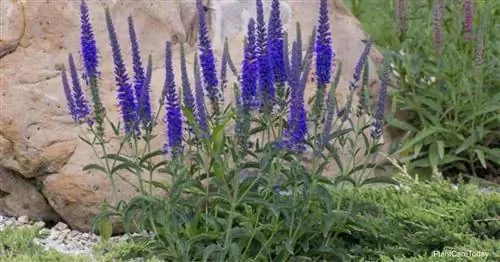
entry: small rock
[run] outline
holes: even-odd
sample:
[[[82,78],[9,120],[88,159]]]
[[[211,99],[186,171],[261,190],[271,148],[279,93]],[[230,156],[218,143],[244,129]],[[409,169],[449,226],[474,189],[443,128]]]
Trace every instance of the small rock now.
[[[68,228],[68,225],[62,222],[58,222],[53,228],[54,230],[61,231]]]
[[[43,221],[38,221],[34,223],[34,226],[40,228],[44,228],[45,226],[45,222]]]
[[[22,216],[20,216],[17,220],[18,222],[24,224],[28,224],[29,222],[29,220],[28,216],[24,215]]]

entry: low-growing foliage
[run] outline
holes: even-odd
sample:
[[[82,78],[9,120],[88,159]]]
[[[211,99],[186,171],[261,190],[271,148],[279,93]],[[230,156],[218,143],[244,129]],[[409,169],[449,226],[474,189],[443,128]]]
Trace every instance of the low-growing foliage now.
[[[428,172],[434,167],[441,169],[446,175],[455,176],[460,173],[466,176],[475,176],[495,181],[500,177],[500,120],[499,44],[498,28],[500,13],[500,2],[474,0],[452,1],[444,0],[410,1],[403,0],[389,1],[376,1],[354,2],[361,20],[379,44],[391,54],[392,67],[394,79],[393,108],[406,113],[406,119],[388,118],[389,125],[406,133],[398,150],[406,164],[422,172]]]

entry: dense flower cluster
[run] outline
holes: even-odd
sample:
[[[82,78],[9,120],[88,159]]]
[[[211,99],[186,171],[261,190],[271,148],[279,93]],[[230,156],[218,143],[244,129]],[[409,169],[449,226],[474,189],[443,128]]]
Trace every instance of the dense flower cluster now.
[[[201,74],[200,70],[197,56],[195,56],[194,61],[194,69],[195,91],[195,97],[196,107],[197,119],[200,131],[202,132],[201,136],[209,136],[208,125],[208,118],[206,109],[205,105],[204,96],[203,84],[201,78]]]
[[[235,89],[237,113],[237,130],[248,131],[256,108],[264,106],[264,113],[271,113],[275,102],[279,101],[282,109],[288,109],[288,120],[281,145],[294,152],[303,152],[307,146],[308,122],[304,93],[312,65],[315,61],[318,89],[312,115],[308,117],[315,123],[324,118],[323,129],[316,140],[321,150],[329,141],[337,111],[334,87],[328,92],[326,111],[322,113],[327,86],[330,81],[335,54],[332,45],[327,0],[320,0],[318,23],[309,39],[307,51],[303,56],[301,29],[297,22],[296,40],[293,41],[290,58],[288,48],[288,35],[283,29],[280,14],[280,0],[273,0],[267,29],[264,19],[263,0],[256,0],[256,19],[251,18],[248,23],[244,54],[240,76],[230,57],[227,37],[225,41],[221,64],[220,81],[217,77],[214,54],[212,48],[203,4],[201,0],[196,0],[198,20],[198,45],[199,51],[194,60],[194,95],[189,78],[184,45],[180,45],[181,93],[177,94],[173,64],[172,43],[167,41],[165,49],[165,80],[160,99],[160,105],[165,104],[166,141],[164,151],[178,157],[183,151],[183,119],[181,103],[192,112],[197,122],[202,137],[206,137],[210,134],[209,125],[209,115],[205,105],[205,92],[212,104],[214,113],[218,114],[222,91],[227,88],[227,76],[228,66],[238,78],[240,86]],[[150,96],[150,88],[152,73],[152,58],[149,54],[146,73],[142,64],[139,43],[132,18],[128,17],[128,27],[131,46],[134,77],[131,84],[123,59],[110,12],[106,8],[105,15],[114,64],[114,71],[119,103],[126,133],[140,134],[139,123],[147,130],[157,122],[151,111]],[[98,100],[97,77],[98,55],[86,3],[82,0],[81,5],[81,41],[85,75],[90,83],[94,105]],[[72,84],[71,88],[65,71],[62,72],[62,83],[69,111],[75,121],[89,120],[90,111],[79,83],[73,58],[70,54],[68,59]],[[374,139],[380,138],[387,94],[388,76],[386,64],[384,64],[379,99],[371,134]],[[353,92],[358,86],[372,43],[369,39],[355,67],[350,88]],[[248,135],[238,132],[246,147]],[[288,87],[290,92],[290,99],[283,93],[275,91],[281,91]],[[338,73],[333,85],[338,84]],[[189,131],[194,133],[194,127],[189,127]],[[316,106],[322,109],[315,113]],[[103,112],[102,105],[98,112]],[[440,16],[435,20],[440,21]],[[404,4],[402,0],[398,4]]]
[[[213,53],[211,41],[209,35],[209,31],[208,26],[206,20],[204,8],[202,0],[197,0],[196,5],[197,5],[198,21],[198,30],[199,52],[199,59],[203,74],[205,84],[205,88],[208,96],[211,102],[214,111],[218,111],[220,96],[220,90],[217,88],[219,84],[216,73],[215,58]]]
[[[376,107],[377,107],[374,118],[374,121],[372,125],[371,133],[371,137],[375,140],[377,140],[381,138],[383,130],[383,123],[385,108],[387,102],[388,88],[389,75],[390,69],[389,63],[386,59],[384,62],[382,71],[380,79],[381,80],[378,101]]]
[[[469,41],[472,39],[473,21],[473,12],[474,14],[473,7],[473,1],[471,0],[465,0],[464,3],[464,30],[465,32],[464,37],[464,41]]]
[[[106,9],[105,14],[108,31],[113,57],[115,67],[114,68],[116,85],[117,85],[118,100],[123,118],[125,131],[127,134],[134,130],[138,132],[139,131],[137,121],[138,120],[134,95],[125,66],[122,56],[116,33],[109,10],[110,9]]]
[[[149,90],[147,85],[146,87],[146,76],[144,72],[140,55],[140,51],[132,17],[129,17],[128,20],[129,30],[129,34],[131,45],[133,63],[134,79],[134,86],[135,96],[137,108],[137,112],[139,117],[138,121],[142,122],[145,127],[148,125],[151,120],[151,108],[149,98]]]
[[[98,74],[98,69],[99,62],[97,46],[93,32],[92,26],[90,22],[88,6],[84,0],[81,0],[80,9],[81,32],[80,45],[81,43],[83,61],[85,70],[84,74],[84,78],[88,85],[90,77],[96,77]]]
[[[320,7],[318,25],[317,29],[316,52],[316,67],[317,83],[320,85],[325,85],[330,82],[331,75],[332,61],[333,53],[331,43],[331,38],[330,25],[328,13],[328,9],[327,0],[321,0]]]
[[[274,105],[275,99],[274,74],[272,64],[269,56],[268,49],[266,26],[264,19],[264,12],[263,7],[262,0],[256,0],[257,20],[257,42],[258,54],[259,76],[259,88],[261,95],[262,100],[260,101],[260,105],[263,107],[265,112],[270,113]]]
[[[244,59],[242,69],[242,77],[240,103],[245,111],[249,112],[253,109],[258,105],[257,98],[257,82],[259,70],[258,57],[258,50],[255,31],[255,21],[251,18],[248,24],[248,31],[246,41],[246,45]]]
[[[71,54],[69,54],[68,57],[70,70],[70,74],[72,79],[73,94],[74,106],[74,119],[79,122],[82,121],[89,115],[90,111],[88,104],[85,98],[81,87],[74,60]]]
[[[271,7],[271,14],[269,18],[268,35],[267,34],[268,42],[267,40],[269,55],[273,66],[274,76],[274,80],[278,85],[282,84],[286,82],[287,76],[285,68],[285,60],[283,37],[283,26],[281,21],[280,6],[280,0],[273,0]]]
[[[173,156],[177,156],[182,153],[182,117],[178,99],[176,92],[175,77],[173,70],[171,41],[166,43],[165,62],[165,66],[166,74],[164,88],[164,93],[166,100],[166,113],[167,133],[167,137],[168,141],[164,147],[165,152],[170,151]]]
[[[444,9],[442,0],[435,0],[433,12],[434,18],[434,42],[436,50],[439,52],[441,51],[442,41],[442,23],[443,9]]]

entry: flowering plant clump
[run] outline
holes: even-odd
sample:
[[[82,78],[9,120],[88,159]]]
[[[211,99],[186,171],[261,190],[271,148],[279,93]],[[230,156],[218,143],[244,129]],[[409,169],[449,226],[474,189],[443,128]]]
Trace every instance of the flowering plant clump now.
[[[156,109],[150,97],[152,68],[152,59],[150,55],[145,72],[141,58],[139,42],[132,18],[128,18],[129,34],[133,68],[133,80],[129,79],[112,17],[106,8],[105,15],[113,59],[117,94],[122,120],[117,125],[107,118],[99,101],[97,50],[86,3],[82,0],[82,52],[84,57],[85,79],[89,80],[94,110],[92,116],[78,79],[73,59],[68,57],[73,86],[71,90],[66,72],[62,72],[63,87],[71,115],[78,124],[88,119],[88,130],[95,138],[81,138],[92,147],[100,147],[100,163],[87,165],[84,169],[99,171],[108,176],[113,187],[113,202],[103,205],[103,210],[94,223],[104,240],[111,234],[110,217],[117,216],[123,219],[125,230],[137,229],[151,231],[153,236],[151,254],[167,261],[215,260],[220,261],[243,261],[251,258],[284,261],[300,257],[331,260],[347,258],[348,252],[333,252],[332,246],[347,244],[349,240],[341,234],[346,227],[352,232],[363,232],[364,219],[346,219],[345,213],[355,216],[359,211],[340,200],[333,199],[331,192],[338,186],[349,184],[355,188],[374,183],[397,183],[388,177],[366,177],[377,165],[371,162],[382,143],[385,106],[388,94],[388,62],[384,63],[376,112],[372,114],[370,105],[363,106],[366,113],[375,117],[369,123],[351,115],[352,100],[346,101],[341,118],[335,93],[340,78],[341,66],[336,63],[331,38],[327,0],[320,1],[318,25],[314,28],[308,42],[307,53],[302,54],[302,29],[297,23],[297,37],[293,42],[290,57],[288,51],[288,37],[282,26],[278,0],[272,1],[270,18],[266,28],[262,0],[256,0],[256,18],[249,19],[243,60],[240,74],[232,61],[226,38],[219,79],[202,1],[196,2],[199,25],[199,51],[194,57],[193,89],[191,85],[184,46],[180,47],[181,85],[175,82],[172,42],[165,42],[165,80]],[[367,60],[373,42],[369,40],[356,65],[349,96],[351,100],[358,88],[365,90],[368,86],[366,78],[360,83],[361,76],[367,77],[369,66]],[[138,196],[115,205],[118,200],[115,180],[127,172],[135,174],[138,181],[126,181],[138,191]],[[311,69],[315,63],[317,73],[315,98],[311,113],[304,98]],[[104,132],[104,119],[109,123],[116,137],[122,138],[117,152],[109,152],[110,140]],[[164,114],[165,136],[163,147],[154,142],[159,117]],[[235,99],[233,103],[221,99],[221,93],[233,89]],[[339,151],[346,147],[352,152],[350,161],[342,161]],[[227,79],[228,70],[236,75],[238,80],[231,89]],[[160,183],[157,177],[162,175],[171,177],[169,184]],[[325,167],[332,164],[338,167],[337,173],[327,172]],[[331,221],[339,221],[343,227],[334,226]],[[363,161],[357,160],[364,151]],[[206,106],[205,100],[210,101],[211,107]]]
[[[374,35],[375,40],[387,46],[390,51],[387,57],[390,62],[392,83],[394,87],[392,108],[398,110],[386,117],[390,126],[402,134],[401,144],[394,149],[401,160],[407,165],[411,172],[428,173],[435,168],[443,171],[445,177],[456,179],[458,174],[468,178],[472,177],[496,181],[500,178],[500,95],[500,86],[498,80],[499,56],[498,47],[498,29],[500,9],[500,2],[471,0],[453,1],[437,0],[424,2],[396,0],[396,23],[384,30],[389,36]]]

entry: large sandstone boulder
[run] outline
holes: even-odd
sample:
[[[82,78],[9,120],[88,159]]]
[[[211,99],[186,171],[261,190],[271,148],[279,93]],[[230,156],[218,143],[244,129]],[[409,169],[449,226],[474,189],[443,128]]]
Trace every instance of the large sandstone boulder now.
[[[74,53],[81,71],[81,62],[78,55],[79,49],[79,1],[22,1],[10,0],[1,2],[0,29],[0,168],[10,172],[0,172],[1,191],[9,192],[8,200],[0,196],[0,213],[7,212],[11,215],[27,215],[35,219],[52,219],[58,216],[74,229],[88,231],[91,221],[98,212],[100,204],[106,199],[113,202],[129,198],[136,193],[135,189],[123,181],[117,180],[118,194],[111,200],[111,187],[107,178],[101,173],[82,171],[82,166],[98,162],[91,148],[79,139],[78,135],[86,136],[90,135],[74,124],[67,112],[66,103],[61,85],[60,72],[61,65],[66,63],[68,53]],[[114,21],[127,66],[131,69],[131,56],[126,18],[133,15],[143,58],[149,54],[153,54],[154,68],[152,83],[153,90],[152,101],[155,106],[164,82],[164,42],[170,39],[174,44],[174,62],[178,84],[180,83],[178,43],[187,41],[188,63],[192,63],[193,53],[196,49],[196,14],[193,1],[176,0],[168,1],[88,1],[91,18],[100,53],[102,79],[100,83],[101,97],[106,107],[110,119],[119,119],[113,74],[113,66],[104,18],[104,5],[109,7]],[[339,101],[343,102],[354,66],[364,45],[362,41],[366,37],[359,23],[345,7],[341,0],[330,1],[332,36],[337,59],[343,62],[341,85],[337,93]],[[248,16],[253,16],[255,10],[253,1],[245,0],[224,1],[214,0],[210,4],[213,9],[209,17],[217,56],[221,57],[223,37],[229,36],[232,56],[239,69],[243,51],[242,43]],[[319,0],[282,1],[283,19],[291,39],[295,38],[295,21],[301,22],[305,40],[316,21]],[[372,64],[380,64],[381,55],[373,50],[370,56]],[[376,73],[370,75],[372,91],[376,92],[378,85]],[[159,127],[156,145],[163,145],[163,127]],[[307,99],[314,94],[314,85],[312,82],[306,92]],[[123,174],[128,179],[134,180],[132,174]],[[232,95],[227,93],[225,99],[230,102]],[[112,138],[111,128],[107,128],[108,136]],[[112,139],[112,145],[116,147],[118,140]],[[163,176],[156,179],[166,181]],[[32,198],[31,204],[26,204]]]

